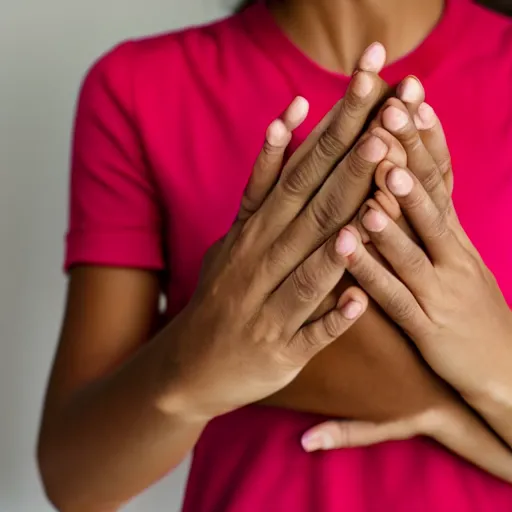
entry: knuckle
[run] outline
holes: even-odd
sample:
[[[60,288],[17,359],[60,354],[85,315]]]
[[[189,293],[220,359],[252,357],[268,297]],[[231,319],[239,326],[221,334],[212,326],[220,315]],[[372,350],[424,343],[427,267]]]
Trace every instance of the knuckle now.
[[[336,214],[338,209],[334,194],[328,194],[326,198],[322,198],[322,200],[316,200],[311,202],[308,206],[305,212],[306,218],[312,223],[314,228],[324,234],[328,234],[336,225],[336,219],[340,216]]]
[[[438,164],[439,172],[440,170],[441,175],[444,175],[450,172],[451,172],[452,167],[452,163],[451,156],[447,153],[441,160]]]
[[[406,257],[403,262],[404,266],[406,265],[409,273],[414,276],[418,276],[423,275],[426,265],[426,259],[420,254],[416,251],[412,252],[412,253],[405,255]]]
[[[320,160],[336,160],[342,156],[348,147],[343,140],[343,130],[338,123],[338,118],[336,118],[330,126],[326,130],[319,139],[313,151]]]
[[[400,322],[406,322],[412,319],[414,312],[414,308],[411,304],[407,303],[399,293],[395,291],[391,291],[388,296],[386,300],[385,309],[392,311],[396,319]]]
[[[281,180],[280,185],[284,192],[288,196],[295,197],[303,195],[310,188],[315,176],[317,176],[319,166],[315,164],[314,160],[306,164],[299,166],[291,172],[287,173]]]
[[[292,251],[291,247],[287,244],[280,241],[276,241],[278,242],[273,243],[266,253],[264,259],[267,268],[270,272],[268,273],[272,274],[274,269],[282,266],[289,260],[289,256]]]
[[[340,120],[344,120],[359,121],[366,118],[366,112],[364,112],[364,108],[365,104],[363,100],[359,97],[352,91],[349,91],[349,93],[345,95],[340,105],[339,116]]]
[[[346,164],[346,178],[355,182],[367,179],[372,170],[377,167],[375,163],[368,162],[359,155],[358,151],[351,151],[345,160]]]
[[[301,264],[291,275],[291,277],[295,293],[298,300],[303,303],[308,303],[317,301],[319,295],[316,284],[316,279],[308,270],[305,264]]]
[[[437,166],[433,163],[422,175],[420,181],[425,190],[430,194],[434,190],[439,186],[444,184],[442,174]]]
[[[345,324],[340,314],[336,312],[331,312],[323,317],[322,321],[325,333],[328,339],[333,339],[339,337],[343,332]]]

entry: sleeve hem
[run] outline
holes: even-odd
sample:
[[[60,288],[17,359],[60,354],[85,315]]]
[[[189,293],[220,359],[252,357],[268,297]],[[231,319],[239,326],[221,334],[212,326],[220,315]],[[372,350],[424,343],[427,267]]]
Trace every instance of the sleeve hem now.
[[[66,237],[66,256],[63,271],[68,272],[73,266],[81,264],[99,265],[119,267],[129,267],[160,271],[166,268],[161,243],[161,238],[158,233],[144,232],[93,233],[85,231],[71,231]]]

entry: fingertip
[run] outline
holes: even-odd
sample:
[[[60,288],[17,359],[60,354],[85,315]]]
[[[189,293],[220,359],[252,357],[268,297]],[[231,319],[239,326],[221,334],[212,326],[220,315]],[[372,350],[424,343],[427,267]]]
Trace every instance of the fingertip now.
[[[386,52],[384,46],[378,42],[374,42],[364,51],[359,61],[358,65],[358,69],[375,73],[379,73],[385,65],[386,57]]]
[[[411,75],[407,77],[398,85],[397,90],[397,97],[405,103],[420,103],[424,100],[425,94],[423,86],[417,77]]]
[[[283,121],[285,125],[289,130],[293,130],[297,128],[306,118],[309,112],[309,102],[305,98],[301,96],[296,96],[285,112],[283,116]]]
[[[433,108],[427,103],[423,102],[418,107],[417,112],[414,117],[414,121],[415,125],[418,130],[427,130],[431,129],[435,126],[437,121],[437,117],[435,113]]]
[[[377,233],[382,232],[386,228],[389,223],[388,217],[383,213],[370,207],[362,219],[362,223],[366,230],[370,232]]]
[[[370,95],[372,91],[374,86],[374,82],[369,74],[363,71],[355,74],[353,78],[351,83],[352,89],[355,95],[362,99],[366,98]]]
[[[406,127],[409,121],[409,117],[407,113],[400,109],[395,106],[389,106],[382,112],[382,123],[384,127],[392,132],[396,132]]]
[[[301,443],[304,450],[309,453],[321,450],[328,450],[334,448],[334,441],[332,437],[328,432],[321,427],[317,427],[303,435],[301,439]]]
[[[406,170],[399,168],[395,168],[389,172],[386,179],[386,183],[388,188],[392,194],[399,197],[403,197],[409,194],[412,190],[414,185],[414,181],[410,175]]]
[[[276,119],[268,126],[266,134],[266,140],[269,145],[273,147],[283,147],[287,145],[290,137],[290,133],[281,119]]]
[[[353,232],[347,228],[343,228],[340,232],[336,240],[335,247],[338,254],[345,257],[349,256],[355,252],[357,248],[358,242],[357,238]]]

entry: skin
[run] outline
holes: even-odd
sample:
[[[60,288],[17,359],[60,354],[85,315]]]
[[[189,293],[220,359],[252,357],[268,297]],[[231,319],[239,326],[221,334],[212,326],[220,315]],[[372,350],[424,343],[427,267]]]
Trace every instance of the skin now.
[[[369,193],[375,170],[383,159],[382,139],[363,137],[351,152],[346,153],[359,136],[369,114],[382,96],[382,87],[375,85],[366,100],[350,93],[327,124],[328,129],[313,150],[293,165],[289,163],[276,183],[289,136],[304,114],[291,107],[267,133],[267,140],[243,200],[238,221],[222,243],[210,251],[196,296],[182,313],[157,334],[158,275],[140,270],[91,267],[77,267],[71,270],[65,318],[47,394],[38,449],[38,459],[46,491],[59,511],[114,511],[178,464],[192,447],[208,421],[215,416],[270,395],[290,384],[314,357],[356,321],[367,306],[366,294],[350,286],[331,310],[312,323],[303,325],[321,305],[344,272],[336,247],[338,228],[349,222]],[[340,55],[339,62],[350,61],[358,50],[336,44],[329,50]],[[242,337],[250,342],[242,361],[233,357],[232,345]],[[428,31],[436,16],[434,8],[427,24],[425,12],[408,20]],[[413,361],[424,377],[417,391],[425,395],[423,382],[436,382],[429,370]],[[255,261],[272,262],[265,280],[257,276]],[[238,286],[242,276],[256,291],[250,301]],[[298,210],[322,183],[320,191],[294,222]],[[281,207],[286,194],[294,196],[294,211]],[[375,70],[359,72],[354,84],[366,77],[375,80]],[[245,304],[244,313],[233,318],[231,304]],[[364,412],[361,405],[361,418],[376,416],[375,402]],[[377,389],[392,381],[388,365],[380,366],[387,369]],[[250,369],[251,380],[238,378],[239,366]],[[365,404],[354,390],[349,407]],[[396,52],[408,45],[395,32]],[[268,298],[264,292],[284,280],[283,285]],[[401,15],[397,9],[386,9],[388,19]],[[315,5],[324,9],[341,2],[319,2]],[[218,383],[213,389],[193,374]],[[339,387],[334,387],[330,404],[337,402]],[[433,398],[420,398],[430,412]],[[303,262],[307,271],[297,273],[294,269]],[[390,339],[396,339],[396,328],[388,330]],[[325,28],[319,22],[311,32],[319,32]],[[220,289],[225,300],[212,299]],[[283,316],[283,304],[294,306]],[[194,332],[197,325],[207,326],[203,332]],[[247,380],[247,387],[238,389],[240,380]],[[368,34],[382,23],[367,26]],[[349,27],[330,27],[332,33]],[[204,332],[220,334],[205,339]],[[359,334],[354,341],[372,337]],[[374,327],[382,334],[382,321]],[[393,346],[402,347],[403,337]],[[415,404],[413,397],[403,403]],[[279,250],[288,257],[279,259]],[[313,251],[313,259],[303,260]]]

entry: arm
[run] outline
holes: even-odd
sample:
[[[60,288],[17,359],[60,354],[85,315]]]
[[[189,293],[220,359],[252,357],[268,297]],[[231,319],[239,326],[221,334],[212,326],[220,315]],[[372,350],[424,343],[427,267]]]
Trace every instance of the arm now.
[[[176,407],[175,413],[163,414],[156,404],[162,392],[156,369],[160,368],[163,355],[172,339],[166,330],[140,351],[141,344],[151,338],[154,332],[159,290],[157,275],[150,272],[122,269],[83,267],[71,271],[66,311],[61,337],[47,394],[39,440],[38,459],[48,497],[59,510],[80,512],[116,510],[126,500],[139,493],[178,464],[193,446],[205,424]]]

